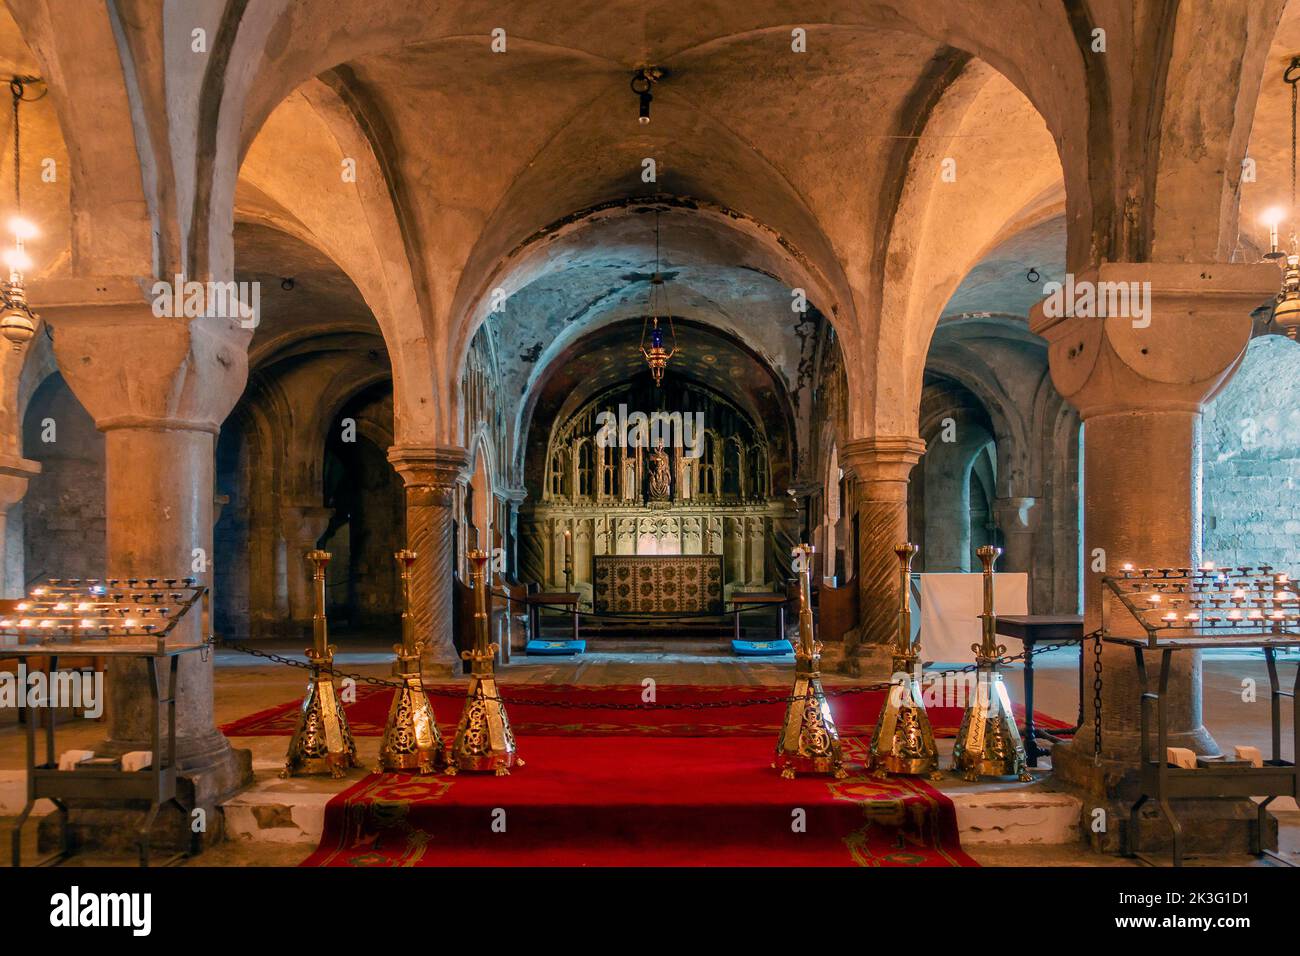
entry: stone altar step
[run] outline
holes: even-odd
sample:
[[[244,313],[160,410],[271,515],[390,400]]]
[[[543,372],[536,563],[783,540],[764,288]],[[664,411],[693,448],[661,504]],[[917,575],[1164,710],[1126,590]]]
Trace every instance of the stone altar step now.
[[[962,845],[1059,845],[1079,842],[1080,800],[1068,794],[1049,791],[1036,784],[994,781],[965,782],[954,776],[947,776],[935,785],[954,802]],[[255,765],[256,784],[224,805],[226,833],[233,839],[262,842],[316,844],[324,826],[325,807],[334,794],[356,782],[364,773],[355,770],[343,781],[315,778],[278,779],[279,765]]]

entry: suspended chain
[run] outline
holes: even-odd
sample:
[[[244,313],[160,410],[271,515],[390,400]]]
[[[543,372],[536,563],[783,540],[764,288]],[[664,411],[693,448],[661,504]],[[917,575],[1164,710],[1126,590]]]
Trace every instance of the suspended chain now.
[[[1094,641],[1094,652],[1093,669],[1094,673],[1093,688],[1094,723],[1094,762],[1100,765],[1102,746],[1102,689],[1103,685],[1102,672],[1102,630],[1098,629],[1089,635]]]
[[[648,711],[675,710],[697,710],[768,705],[804,699],[787,695],[749,698],[741,701],[697,701],[678,703],[623,703],[577,702],[509,697],[498,698],[504,703],[522,706],[559,707],[583,710]],[[325,671],[333,676],[375,686],[399,688],[405,686],[404,681],[387,679],[342,671],[331,667],[324,667],[232,641],[221,641],[221,647],[264,659],[275,663],[310,671],[316,670]],[[893,685],[891,680],[871,684],[824,688],[827,697],[840,697],[887,689]],[[455,698],[464,697],[464,690],[453,688],[433,688],[426,685],[425,690],[428,695]],[[970,664],[962,667],[930,670],[927,674],[967,673],[977,670],[978,665]],[[1035,655],[1068,646],[1073,642],[1062,642],[1034,647]],[[999,663],[1005,664],[1024,659],[1027,653],[1023,652],[1002,658]]]

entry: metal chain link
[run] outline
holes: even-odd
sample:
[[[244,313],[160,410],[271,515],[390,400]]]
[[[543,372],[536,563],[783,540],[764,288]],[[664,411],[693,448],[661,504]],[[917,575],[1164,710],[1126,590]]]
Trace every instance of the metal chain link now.
[[[805,699],[788,695],[749,698],[741,701],[696,701],[677,703],[610,703],[579,701],[564,701],[509,697],[498,698],[503,702],[511,705],[566,708],[582,710],[647,711],[676,710],[696,710],[769,705]],[[337,678],[349,679],[374,686],[399,688],[405,686],[404,682],[342,671],[295,659],[236,642],[222,640],[221,647],[264,659],[271,662],[310,671],[319,669]],[[887,689],[893,685],[892,680],[869,684],[824,688],[827,697],[841,697]],[[425,690],[428,695],[455,698],[464,697],[464,690],[455,688],[442,689],[426,685]],[[977,663],[957,668],[930,669],[927,674],[967,673],[978,669]],[[1061,642],[1033,648],[1034,655],[1069,646],[1070,642]],[[1004,664],[1024,659],[1027,653],[1023,652],[999,659]]]
[[[1102,748],[1102,631],[1099,629],[1088,635],[1094,639],[1094,654],[1093,669],[1094,673],[1093,688],[1094,723],[1094,763],[1100,764]]]

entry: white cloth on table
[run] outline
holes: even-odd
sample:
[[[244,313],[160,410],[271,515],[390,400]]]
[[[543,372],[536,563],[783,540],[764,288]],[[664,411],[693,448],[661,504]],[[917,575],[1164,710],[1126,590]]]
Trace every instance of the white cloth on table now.
[[[982,573],[957,573],[922,573],[914,576],[917,580],[914,588],[920,612],[919,638],[922,658],[927,661],[967,664],[975,658],[970,646],[979,642],[982,634],[983,590]],[[1023,615],[1027,613],[1027,574],[1015,572],[994,574],[994,614]],[[1019,653],[1018,641],[1008,643],[1008,653]]]

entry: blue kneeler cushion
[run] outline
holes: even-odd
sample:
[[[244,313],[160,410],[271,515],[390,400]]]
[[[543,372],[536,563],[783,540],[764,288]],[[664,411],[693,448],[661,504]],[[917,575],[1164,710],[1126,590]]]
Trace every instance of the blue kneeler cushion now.
[[[739,656],[777,656],[794,653],[794,649],[790,641],[785,639],[766,641],[758,641],[736,640],[731,641],[733,652]]]
[[[586,645],[585,640],[529,640],[526,645],[525,651],[527,655],[561,656],[585,653]]]

